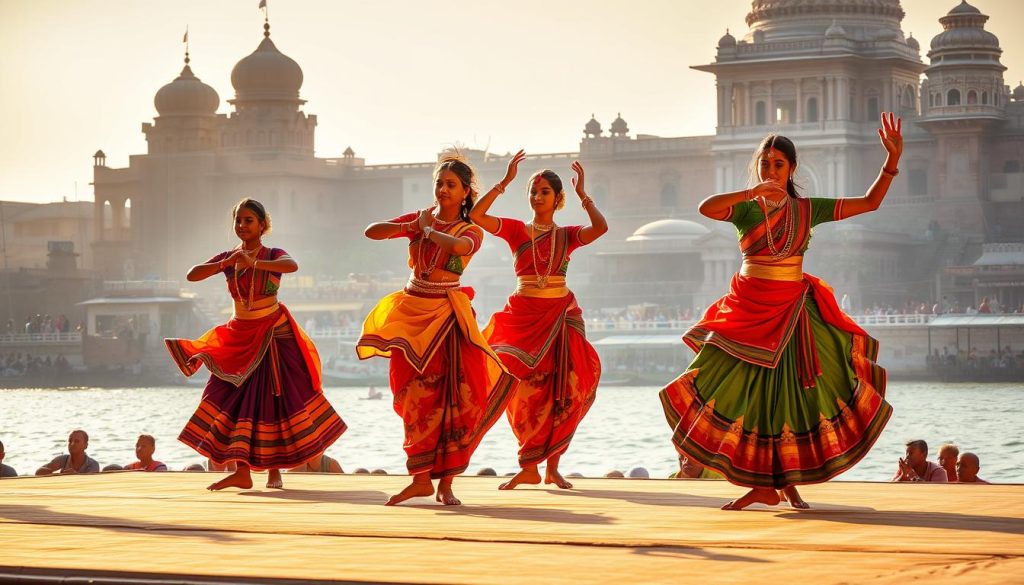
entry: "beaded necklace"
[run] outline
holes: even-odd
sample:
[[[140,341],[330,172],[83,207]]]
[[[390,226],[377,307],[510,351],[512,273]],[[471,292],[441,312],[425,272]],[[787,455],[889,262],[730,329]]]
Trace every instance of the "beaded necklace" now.
[[[531,224],[531,230],[530,234],[531,244],[531,253],[534,264],[538,288],[545,288],[552,271],[555,248],[555,237],[558,233],[553,231],[556,226],[552,224],[546,226]],[[549,243],[550,251],[549,256],[544,274],[540,274],[540,265],[538,261],[536,249],[535,231],[551,232]]]
[[[429,262],[429,265],[424,265],[423,260],[423,250],[428,243],[433,244],[425,236],[420,239],[419,247],[417,249],[417,264],[420,270],[419,275],[420,279],[425,279],[429,277],[436,267],[438,261],[443,250],[440,245],[435,244],[436,250]],[[431,214],[432,219],[431,224],[432,229],[446,233],[449,228],[459,222],[460,218],[449,221],[444,221]]]
[[[253,300],[254,290],[256,286],[256,274],[255,263],[252,268],[251,280],[245,305],[246,310],[251,310]],[[236,292],[242,297],[242,292],[240,287],[239,276],[240,272],[244,272],[248,267],[244,267],[240,270],[234,270],[234,280]],[[254,256],[258,259],[259,255],[263,248],[261,244],[254,252]],[[247,255],[248,255],[248,252],[243,252]]]
[[[783,229],[787,239],[781,250],[776,249],[773,239],[771,226],[768,219],[768,212],[766,206],[762,206],[766,231],[766,240],[770,255],[773,260],[779,260],[788,256],[795,238],[795,204],[790,204],[783,219]],[[788,202],[789,198],[783,201]]]

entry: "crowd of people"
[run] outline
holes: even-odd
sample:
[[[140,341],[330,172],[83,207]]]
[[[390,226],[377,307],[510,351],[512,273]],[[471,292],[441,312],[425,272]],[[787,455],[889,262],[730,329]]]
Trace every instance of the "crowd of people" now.
[[[37,334],[69,333],[74,330],[79,332],[82,327],[81,323],[73,327],[68,317],[63,314],[60,314],[54,317],[49,314],[41,314],[37,313],[26,317],[23,325],[19,326],[14,319],[8,319],[5,328],[4,333],[10,335],[22,333]]]
[[[971,483],[988,484],[989,482],[979,477],[980,459],[974,452],[961,452],[957,445],[950,443],[941,444],[936,461],[928,461],[928,444],[923,440],[913,440],[906,443],[906,455],[898,460],[898,468],[891,482]],[[104,466],[87,454],[89,434],[81,429],[75,429],[68,435],[67,452],[56,457],[36,470],[34,475],[65,475],[123,471],[162,472],[171,471],[167,465],[155,459],[156,439],[151,435],[139,434],[135,447],[136,460],[126,463],[110,463]],[[679,468],[667,477],[675,479],[701,479],[724,480],[724,475],[684,455],[678,455]],[[323,453],[288,471],[294,473],[317,473],[340,474],[346,473],[338,459]],[[188,464],[180,470],[186,472],[234,472],[235,463],[220,464],[207,460]],[[602,477],[615,478],[649,479],[651,474],[645,467],[635,467],[628,471],[610,470]],[[5,456],[4,444],[0,440],[0,478],[18,477],[18,473],[12,466],[3,463]],[[387,471],[379,468],[372,470],[360,467],[350,472],[359,475],[388,475]],[[477,476],[498,476],[492,467],[483,467],[476,472]],[[583,478],[582,474],[575,472],[566,474],[570,478]]]
[[[12,351],[5,354],[0,354],[0,378],[43,375],[62,375],[70,372],[72,368],[66,357],[62,354],[58,354],[55,358],[51,356],[34,356],[30,354]]]

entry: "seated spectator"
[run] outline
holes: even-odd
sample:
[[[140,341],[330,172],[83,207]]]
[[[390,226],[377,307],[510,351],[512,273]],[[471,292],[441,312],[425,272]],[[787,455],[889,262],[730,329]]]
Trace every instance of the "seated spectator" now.
[[[15,469],[9,465],[3,464],[3,460],[5,456],[5,451],[4,446],[2,442],[0,442],[0,478],[13,477],[17,477],[17,473]]]
[[[103,467],[101,471],[103,472],[122,471],[126,469],[118,464],[113,463],[107,465]]]
[[[637,467],[629,470],[627,477],[637,479],[649,479],[650,477],[649,472],[645,468],[641,467]]]
[[[927,460],[928,449],[926,441],[921,440],[914,440],[907,443],[905,457],[898,460],[899,469],[891,481],[896,482],[914,481],[919,482],[934,482],[947,483],[947,476],[945,470],[938,465]]]
[[[200,463],[192,463],[185,467],[182,471],[189,472],[206,472],[205,467]]]
[[[309,460],[303,464],[287,471],[291,472],[324,473],[335,473],[339,474],[344,472],[339,462],[335,459],[324,454],[322,454]]]
[[[938,463],[945,471],[947,475],[947,482],[956,482],[957,478],[956,467],[959,454],[959,449],[955,444],[947,443],[940,446],[938,454]]]
[[[613,470],[608,472],[603,476],[606,478],[623,478],[625,477],[623,473],[621,471],[617,470]]]
[[[497,476],[496,470],[492,468],[486,467],[479,470],[476,475],[479,476]]]
[[[988,482],[978,477],[977,474],[980,469],[980,461],[977,455],[969,452],[966,452],[960,455],[956,465],[957,481],[961,483],[973,483],[988,484]]]
[[[37,470],[34,475],[48,475],[56,473],[65,474],[88,473],[98,473],[100,469],[99,463],[85,453],[88,446],[88,435],[84,430],[78,429],[70,433],[68,439],[68,454],[59,456]]]
[[[153,472],[168,471],[167,467],[164,463],[154,460],[153,456],[155,452],[155,439],[152,435],[143,434],[138,437],[135,449],[138,460],[124,467],[124,470]]]
[[[725,479],[722,474],[712,469],[707,468],[697,462],[690,459],[685,455],[679,454],[679,470],[670,474],[669,478],[707,479]]]

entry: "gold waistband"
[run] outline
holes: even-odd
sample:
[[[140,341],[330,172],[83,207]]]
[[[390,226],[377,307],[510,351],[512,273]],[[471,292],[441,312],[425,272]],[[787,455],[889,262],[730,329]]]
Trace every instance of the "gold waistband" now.
[[[262,308],[246,309],[244,303],[235,302],[234,309],[234,313],[233,317],[236,319],[247,320],[259,319],[275,313],[281,308],[275,298],[273,304]]]
[[[410,292],[442,296],[446,295],[448,290],[458,289],[462,284],[458,281],[450,282],[434,282],[412,277],[411,276],[406,285],[405,290]]]
[[[799,281],[803,279],[802,261],[802,257],[798,256],[794,256],[774,263],[761,263],[749,258],[744,258],[741,268],[739,273],[744,276],[753,277],[771,280],[790,281]]]
[[[533,275],[517,276],[518,285],[515,294],[522,296],[538,298],[560,298],[569,294],[569,289],[565,286],[566,282],[566,278],[560,275],[547,277],[542,286],[541,277]]]

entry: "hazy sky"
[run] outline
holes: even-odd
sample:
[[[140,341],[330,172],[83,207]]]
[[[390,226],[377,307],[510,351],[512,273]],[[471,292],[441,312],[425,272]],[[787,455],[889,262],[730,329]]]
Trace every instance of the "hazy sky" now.
[[[739,38],[745,33],[750,0],[444,0],[269,0],[273,40],[281,51],[296,60],[304,71],[305,112],[318,115],[317,156],[336,157],[349,145],[370,164],[431,160],[440,148],[453,142],[502,152],[522,147],[533,153],[575,151],[591,112],[606,128],[620,110],[632,132],[670,137],[714,133],[714,77],[688,68],[713,61],[717,40],[727,27]],[[76,180],[79,199],[91,199],[91,154],[104,149],[110,166],[126,167],[129,155],[147,151],[140,125],[154,118],[153,94],[175,78],[183,65],[182,35],[189,26],[193,71],[221,95],[220,113],[231,111],[225,100],[234,97],[229,75],[234,64],[255,49],[261,39],[262,19],[257,0],[0,0],[0,70],[3,86],[0,99],[0,199],[48,201],[74,197]],[[1000,37],[1007,82],[1013,88],[1024,75],[1024,3],[1019,0],[972,0],[990,19],[986,28]],[[960,0],[904,0],[903,32],[915,34],[926,53],[930,39],[942,29],[937,20]]]

